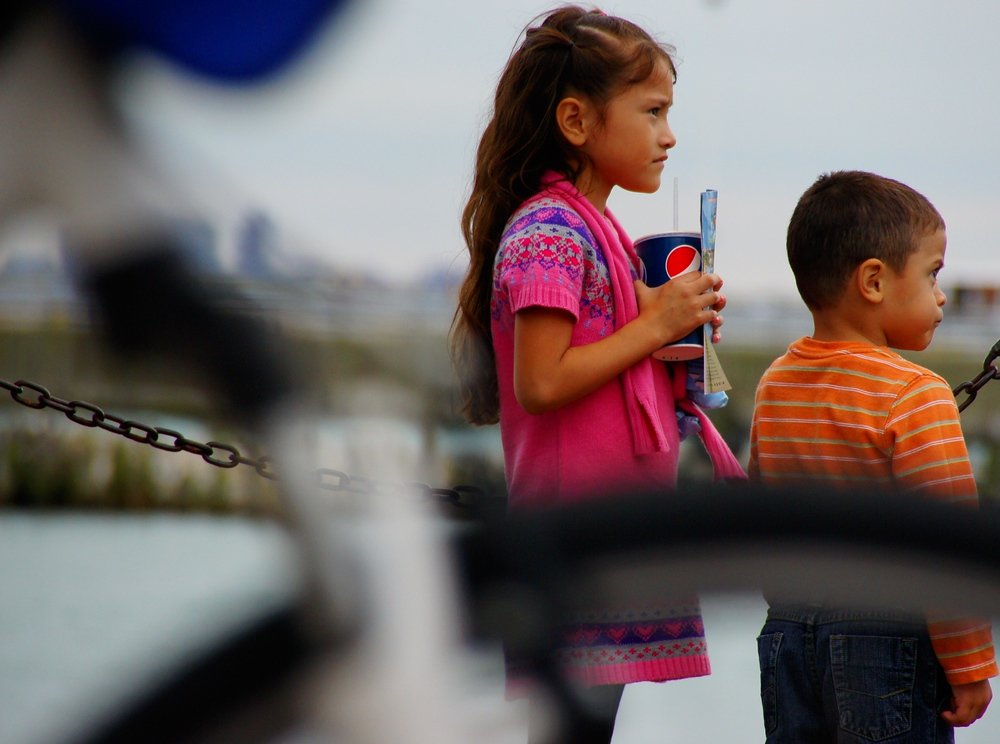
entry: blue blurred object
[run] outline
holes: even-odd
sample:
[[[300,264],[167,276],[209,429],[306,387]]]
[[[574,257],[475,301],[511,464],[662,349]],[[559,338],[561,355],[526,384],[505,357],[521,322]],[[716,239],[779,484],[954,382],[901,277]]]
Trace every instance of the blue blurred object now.
[[[56,0],[56,4],[73,19],[78,28],[100,43],[111,48],[139,47],[151,50],[196,73],[228,82],[250,82],[273,73],[298,54],[339,9],[348,4],[346,0],[141,0]]]

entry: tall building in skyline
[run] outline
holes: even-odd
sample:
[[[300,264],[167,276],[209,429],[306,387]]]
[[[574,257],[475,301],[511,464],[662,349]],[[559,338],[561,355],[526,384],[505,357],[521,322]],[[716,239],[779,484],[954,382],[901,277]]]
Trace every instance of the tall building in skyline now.
[[[238,227],[236,235],[236,272],[248,278],[261,279],[273,278],[277,270],[278,231],[272,219],[261,210],[253,210],[248,213]]]

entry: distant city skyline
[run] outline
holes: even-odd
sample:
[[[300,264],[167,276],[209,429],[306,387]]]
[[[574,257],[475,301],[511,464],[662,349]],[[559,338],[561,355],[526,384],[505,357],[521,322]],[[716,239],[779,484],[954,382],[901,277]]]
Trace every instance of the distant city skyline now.
[[[247,311],[323,335],[366,338],[369,334],[410,332],[445,334],[454,314],[457,275],[443,266],[417,277],[396,278],[348,266],[338,266],[328,258],[300,252],[266,212],[252,208],[238,215],[234,225],[220,231],[209,221],[185,219],[173,224],[190,267],[207,278],[235,284]],[[0,236],[0,324],[33,326],[53,321],[85,320],[85,298],[79,296],[55,226],[41,218]],[[811,331],[810,315],[798,299],[778,294],[738,300],[730,305],[723,330],[724,348],[738,348],[761,343],[779,346]],[[994,343],[1000,330],[1000,286],[958,282],[944,285],[952,300],[945,324],[935,337],[934,347],[978,354]]]
[[[287,244],[288,237],[266,211],[249,207],[246,211],[229,215],[226,222],[207,216],[183,216],[173,220],[170,226],[178,238],[180,248],[193,271],[209,274],[241,274],[248,277],[262,278],[296,274],[318,276],[335,274],[344,269],[327,258],[296,250],[294,246]],[[63,239],[55,219],[44,213],[29,214],[7,226],[0,236],[0,276],[8,275],[13,271],[23,274],[64,270]]]

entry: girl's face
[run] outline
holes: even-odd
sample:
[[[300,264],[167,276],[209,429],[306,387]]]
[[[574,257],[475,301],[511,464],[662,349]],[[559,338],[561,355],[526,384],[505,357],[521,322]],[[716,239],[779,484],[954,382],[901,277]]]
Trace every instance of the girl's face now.
[[[624,90],[609,101],[602,121],[598,112],[590,106],[584,114],[588,127],[588,139],[578,148],[586,156],[584,169],[575,185],[602,211],[611,190],[617,186],[632,192],[653,193],[659,188],[669,149],[677,143],[666,119],[673,100],[672,72],[666,61],[661,60],[649,78]]]

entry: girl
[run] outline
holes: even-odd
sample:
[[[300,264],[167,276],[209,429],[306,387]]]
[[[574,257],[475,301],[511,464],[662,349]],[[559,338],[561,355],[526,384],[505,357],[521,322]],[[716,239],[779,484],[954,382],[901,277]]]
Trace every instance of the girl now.
[[[472,192],[461,221],[472,263],[461,289],[451,341],[467,419],[476,424],[500,423],[510,508],[521,509],[675,486],[680,438],[675,410],[696,418],[719,477],[745,477],[740,466],[705,415],[685,397],[685,371],[650,359],[651,352],[708,322],[717,343],[725,304],[719,276],[691,273],[652,289],[637,279],[637,260],[630,239],[605,204],[614,187],[645,193],[656,192],[674,137],[667,120],[676,72],[670,52],[632,22],[570,5],[554,11],[526,32],[499,79],[492,116],[479,144]],[[590,688],[604,707],[604,723],[585,740],[609,743],[623,683],[705,675],[709,668],[697,599],[679,602],[651,600],[646,607],[600,608],[566,630],[562,660],[571,678]]]

